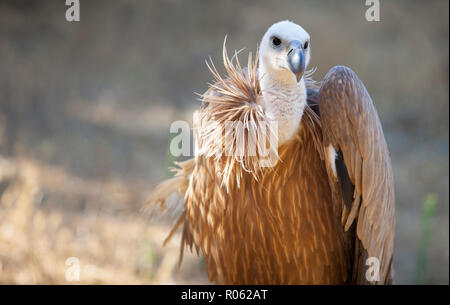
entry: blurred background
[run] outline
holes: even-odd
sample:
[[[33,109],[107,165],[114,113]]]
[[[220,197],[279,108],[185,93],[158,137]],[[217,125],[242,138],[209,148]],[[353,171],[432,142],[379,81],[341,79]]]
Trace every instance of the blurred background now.
[[[177,268],[179,238],[163,248],[162,242],[172,224],[166,220],[150,221],[139,211],[156,183],[170,176],[167,170],[174,158],[168,154],[169,126],[175,120],[192,121],[192,111],[200,105],[194,92],[204,92],[211,76],[204,62],[210,55],[220,68],[223,38],[228,34],[228,50],[246,48],[239,58],[244,62],[249,51],[254,52],[264,32],[273,22],[289,19],[303,26],[311,35],[312,65],[317,67],[315,79],[320,80],[332,66],[340,64],[350,66],[363,81],[371,94],[378,110],[392,156],[396,190],[397,227],[395,243],[395,282],[399,284],[434,283],[449,284],[449,276],[449,2],[445,0],[417,1],[381,1],[380,22],[366,22],[364,0],[332,1],[185,1],[173,0],[149,1],[141,0],[81,1],[81,21],[69,23],[65,19],[65,1],[0,0],[0,284],[65,283],[71,256],[79,260],[81,283],[207,283],[202,259],[187,253],[181,269]]]

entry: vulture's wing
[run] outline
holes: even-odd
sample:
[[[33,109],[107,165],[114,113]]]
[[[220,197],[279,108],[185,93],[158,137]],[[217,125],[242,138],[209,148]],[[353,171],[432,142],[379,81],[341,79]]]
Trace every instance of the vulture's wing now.
[[[391,270],[395,221],[395,210],[393,177],[390,156],[376,109],[364,85],[353,71],[346,67],[338,66],[331,69],[323,80],[319,93],[319,108],[322,125],[326,165],[337,213],[347,234],[355,233],[350,246],[355,248],[353,261],[352,280],[353,284],[362,284],[366,283],[383,284],[391,282]],[[379,266],[379,279],[376,272]]]

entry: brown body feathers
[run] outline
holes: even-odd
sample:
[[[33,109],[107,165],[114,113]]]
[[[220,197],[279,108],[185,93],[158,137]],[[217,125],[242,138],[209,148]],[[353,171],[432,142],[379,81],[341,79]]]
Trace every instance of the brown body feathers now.
[[[249,58],[247,70],[230,61],[224,47],[224,62],[228,77],[223,79],[212,64],[211,69],[216,80],[203,96],[203,104],[194,122],[194,130],[201,153],[190,160],[180,163],[175,177],[160,184],[152,194],[148,204],[163,204],[170,194],[176,192],[182,197],[184,210],[169,236],[181,229],[182,233],[180,262],[185,245],[202,252],[210,281],[226,284],[342,284],[389,283],[392,260],[394,228],[394,204],[393,181],[389,154],[374,106],[362,83],[350,69],[343,67],[334,67],[324,79],[320,88],[307,77],[308,102],[297,132],[291,140],[270,152],[276,157],[272,167],[261,167],[259,162],[262,157],[266,142],[260,141],[256,123],[268,121],[264,110],[257,102],[260,91],[256,61]],[[379,260],[378,277],[367,278],[366,274],[370,264],[366,265],[371,256]],[[245,126],[244,131],[220,129],[228,120]],[[330,146],[339,154],[335,165],[329,153]],[[247,154],[245,148],[251,146],[256,147],[252,154]],[[244,154],[235,154],[238,149],[244,149]],[[228,145],[219,140],[225,137]],[[274,132],[269,128],[266,135]],[[229,154],[224,148],[233,150]]]

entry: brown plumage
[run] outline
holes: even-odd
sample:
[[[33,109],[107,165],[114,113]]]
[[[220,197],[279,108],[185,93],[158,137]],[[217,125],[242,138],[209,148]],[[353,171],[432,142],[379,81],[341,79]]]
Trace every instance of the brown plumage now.
[[[353,71],[345,67],[333,67],[319,86],[309,78],[305,77],[308,94],[308,103],[297,131],[291,139],[273,151],[277,161],[270,167],[260,167],[258,161],[263,154],[261,144],[256,144],[256,154],[237,155],[235,150],[246,149],[247,144],[261,143],[254,122],[269,120],[258,100],[261,94],[256,60],[249,58],[247,70],[230,61],[224,48],[224,62],[228,77],[223,79],[211,65],[215,80],[203,97],[203,104],[193,125],[201,154],[187,161],[178,163],[175,177],[160,184],[153,192],[148,204],[152,206],[158,203],[164,206],[165,199],[175,191],[183,198],[183,211],[168,238],[180,229],[182,233],[180,263],[185,245],[203,254],[209,278],[213,282],[225,284],[383,284],[391,282],[394,227],[394,191],[390,157],[376,110],[364,86]],[[368,281],[366,275],[369,267],[366,260],[375,256],[379,261],[379,281]],[[219,129],[228,121],[240,122],[247,128],[242,131]],[[218,138],[228,138],[232,153],[227,155],[224,144]],[[338,159],[334,162],[334,150]]]

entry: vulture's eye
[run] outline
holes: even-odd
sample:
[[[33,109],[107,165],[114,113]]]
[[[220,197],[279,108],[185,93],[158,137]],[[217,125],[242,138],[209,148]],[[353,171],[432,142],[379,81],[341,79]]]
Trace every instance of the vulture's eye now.
[[[272,40],[272,44],[275,46],[277,46],[281,45],[281,40],[277,37],[273,37]]]
[[[307,40],[304,44],[303,48],[306,49],[308,48],[309,44],[309,43]]]

